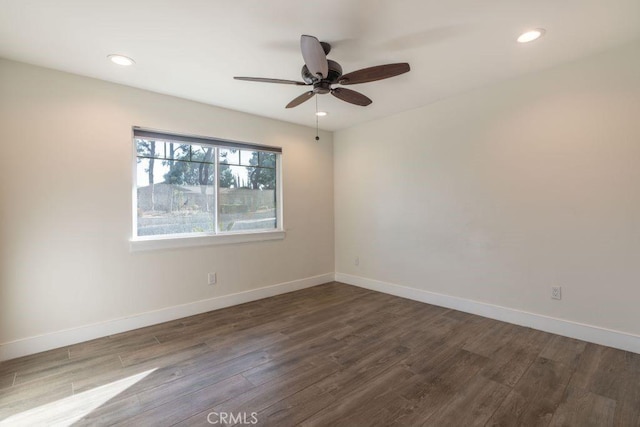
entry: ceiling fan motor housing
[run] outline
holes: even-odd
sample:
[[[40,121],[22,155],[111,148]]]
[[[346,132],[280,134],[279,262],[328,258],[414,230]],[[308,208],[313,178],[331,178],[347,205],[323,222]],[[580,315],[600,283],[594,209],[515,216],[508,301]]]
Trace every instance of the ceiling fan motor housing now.
[[[313,85],[314,87],[313,92],[317,94],[326,94],[331,92],[331,83],[325,80],[320,80],[322,81],[318,81]]]
[[[338,80],[342,75],[342,67],[337,62],[328,59],[328,75],[326,79],[321,79],[317,76],[313,75],[308,69],[306,65],[303,65],[301,72],[302,79],[308,84],[313,84],[322,80],[328,81],[333,84],[338,82]]]

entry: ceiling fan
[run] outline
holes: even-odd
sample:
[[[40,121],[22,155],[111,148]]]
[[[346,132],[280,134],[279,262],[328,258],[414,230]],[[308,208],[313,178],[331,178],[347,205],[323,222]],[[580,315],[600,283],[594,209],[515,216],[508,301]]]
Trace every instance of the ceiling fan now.
[[[303,65],[301,73],[303,82],[299,81],[267,78],[249,77],[233,77],[238,80],[296,85],[303,86],[313,86],[313,89],[300,95],[287,104],[285,108],[293,108],[312,98],[315,94],[325,94],[330,93],[337,98],[355,105],[366,106],[372,103],[371,99],[360,93],[343,87],[331,88],[333,84],[350,85],[364,83],[390,78],[410,71],[409,63],[396,63],[376,66],[359,70],[343,75],[341,66],[337,62],[327,59],[326,55],[331,51],[331,45],[325,42],[321,42],[315,37],[307,35],[302,35],[300,41],[301,50],[305,65]]]

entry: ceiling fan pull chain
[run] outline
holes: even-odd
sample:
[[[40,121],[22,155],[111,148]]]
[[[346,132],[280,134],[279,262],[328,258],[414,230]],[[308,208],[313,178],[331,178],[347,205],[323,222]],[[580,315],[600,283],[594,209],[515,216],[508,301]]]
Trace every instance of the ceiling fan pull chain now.
[[[316,135],[315,140],[318,141],[319,141],[319,132],[318,127],[319,127],[318,123],[319,119],[318,112],[318,97],[315,98],[316,104],[316,116],[315,114],[316,120]]]

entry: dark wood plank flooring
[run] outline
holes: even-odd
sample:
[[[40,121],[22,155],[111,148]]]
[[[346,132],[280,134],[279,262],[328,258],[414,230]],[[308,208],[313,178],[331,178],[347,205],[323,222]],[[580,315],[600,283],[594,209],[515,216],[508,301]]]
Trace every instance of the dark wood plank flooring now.
[[[220,420],[221,413],[236,416],[227,425],[258,420],[258,425],[353,426],[496,426],[640,426],[640,359],[639,355],[337,283],[329,284],[0,363],[0,425],[77,425],[192,426]]]

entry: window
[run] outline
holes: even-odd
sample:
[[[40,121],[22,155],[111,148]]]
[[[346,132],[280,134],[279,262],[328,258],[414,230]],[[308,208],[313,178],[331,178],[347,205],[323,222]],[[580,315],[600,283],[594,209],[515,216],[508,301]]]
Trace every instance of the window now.
[[[243,235],[282,230],[280,171],[281,148],[226,141],[209,138],[170,134],[134,128],[135,164],[134,219],[134,241],[139,241],[191,237]]]

